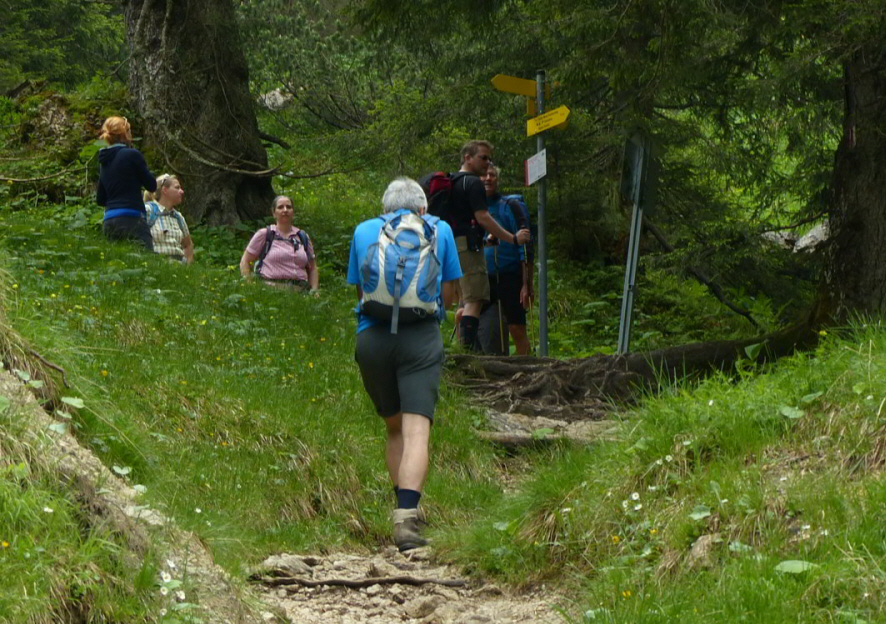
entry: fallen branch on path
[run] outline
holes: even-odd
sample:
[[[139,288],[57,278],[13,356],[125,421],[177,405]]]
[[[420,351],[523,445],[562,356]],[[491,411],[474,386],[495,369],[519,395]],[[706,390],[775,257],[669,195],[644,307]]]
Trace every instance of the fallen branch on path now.
[[[358,580],[337,578],[314,580],[291,576],[281,576],[273,578],[264,576],[252,579],[271,587],[299,585],[307,587],[332,586],[342,586],[350,588],[363,588],[378,584],[399,584],[417,586],[428,584],[437,584],[452,587],[461,587],[467,585],[467,581],[456,579],[444,579],[420,578],[409,576],[403,576],[368,578]],[[272,575],[278,572],[273,570]]]

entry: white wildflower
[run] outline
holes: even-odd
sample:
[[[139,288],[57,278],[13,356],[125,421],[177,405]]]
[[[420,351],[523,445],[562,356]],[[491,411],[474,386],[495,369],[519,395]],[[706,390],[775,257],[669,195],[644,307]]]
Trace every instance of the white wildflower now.
[[[621,504],[624,510],[625,508],[625,511],[628,507],[628,502],[627,500],[623,500]]]
[[[168,583],[172,580],[172,576],[167,572],[165,571],[161,571],[161,578],[164,583]]]
[[[166,563],[169,568],[173,570],[175,570],[177,567],[174,561],[170,559],[167,559]]]
[[[202,509],[198,507],[193,511],[198,514],[202,513]]]
[[[714,404],[714,400],[713,399],[709,400],[708,405],[708,406],[712,406]]]
[[[656,465],[661,466],[663,465],[663,460],[660,458],[655,461]]]
[[[634,506],[634,511],[639,511],[642,509],[643,505],[639,503]]]
[[[159,592],[160,590],[161,595],[166,596],[169,594],[169,590],[168,587],[164,586],[161,586]]]
[[[179,590],[175,592],[175,599],[180,602],[184,602],[186,598],[185,592],[181,590]]]
[[[673,459],[672,455],[669,454],[664,457],[665,461],[669,463],[673,461]]]
[[[47,506],[43,507],[43,512],[50,514],[54,512],[55,511],[51,508]]]
[[[631,499],[635,501],[639,500],[640,498],[640,496],[638,492],[633,492],[631,495]]]

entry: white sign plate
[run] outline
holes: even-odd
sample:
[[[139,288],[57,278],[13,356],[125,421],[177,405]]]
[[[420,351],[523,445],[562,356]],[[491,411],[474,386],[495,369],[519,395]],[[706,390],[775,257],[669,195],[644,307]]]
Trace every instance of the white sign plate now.
[[[529,186],[541,179],[546,175],[546,149],[544,149],[525,161],[525,185]]]

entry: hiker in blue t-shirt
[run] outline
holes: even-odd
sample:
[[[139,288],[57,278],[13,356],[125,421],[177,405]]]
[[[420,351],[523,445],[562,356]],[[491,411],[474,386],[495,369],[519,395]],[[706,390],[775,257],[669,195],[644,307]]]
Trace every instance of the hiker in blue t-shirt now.
[[[142,187],[151,192],[157,191],[156,177],[149,170],[142,154],[132,146],[132,136],[130,124],[125,117],[112,116],[105,120],[99,137],[108,143],[108,147],[100,149],[98,156],[100,171],[97,193],[97,204],[104,207],[103,232],[109,240],[135,240],[141,242],[149,251],[153,251],[153,242],[150,229],[145,219],[145,211],[141,191]]]
[[[516,355],[529,355],[530,347],[526,324],[527,320],[526,311],[533,297],[532,282],[531,251],[528,245],[515,245],[512,240],[499,241],[490,237],[485,248],[485,255],[490,285],[490,303],[481,317],[480,342],[485,352],[502,355],[509,354],[507,332],[514,339]],[[500,170],[494,165],[490,164],[485,175],[481,177],[485,188],[489,213],[510,234],[529,227],[528,213],[522,201],[516,196],[503,197],[498,191]],[[486,331],[497,327],[498,331]]]
[[[425,545],[419,526],[418,505],[428,466],[428,443],[438,392],[444,353],[439,323],[452,301],[457,281],[462,275],[452,231],[448,224],[426,214],[427,200],[420,184],[408,178],[399,178],[390,183],[382,199],[384,215],[358,224],[352,239],[347,281],[356,286],[359,303],[355,359],[359,366],[364,386],[378,413],[386,422],[386,463],[397,497],[398,505],[393,516],[393,536],[395,544],[403,551]],[[391,319],[378,317],[378,309],[365,303],[370,296],[387,286],[379,287],[388,278],[393,279],[394,304]],[[403,301],[418,301],[415,288],[434,288],[424,300],[433,311],[409,317],[414,310],[399,308],[401,284],[404,288]],[[418,279],[419,275],[434,277],[436,271],[436,284]],[[390,274],[382,265],[391,261]],[[397,282],[393,274],[406,275]],[[383,239],[394,231],[393,238]],[[373,310],[373,317],[365,310]]]

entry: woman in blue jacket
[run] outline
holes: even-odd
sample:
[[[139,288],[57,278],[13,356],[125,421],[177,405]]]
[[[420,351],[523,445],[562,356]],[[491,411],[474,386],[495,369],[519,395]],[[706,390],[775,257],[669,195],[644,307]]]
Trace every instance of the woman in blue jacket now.
[[[143,244],[148,250],[153,251],[153,243],[150,229],[145,218],[145,212],[141,191],[142,187],[151,192],[156,191],[157,185],[155,177],[150,171],[142,154],[132,146],[132,136],[130,124],[125,117],[112,116],[105,120],[99,137],[108,143],[108,147],[102,148],[99,153],[100,172],[97,193],[97,203],[105,208],[102,231],[109,240],[135,240]]]

